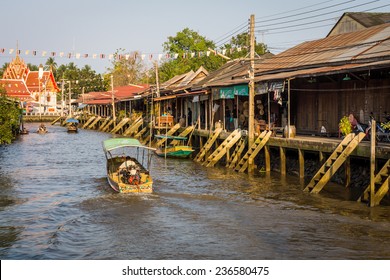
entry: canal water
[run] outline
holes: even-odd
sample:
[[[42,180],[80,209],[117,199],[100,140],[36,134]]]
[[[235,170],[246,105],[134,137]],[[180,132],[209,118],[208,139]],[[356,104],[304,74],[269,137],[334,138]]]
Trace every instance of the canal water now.
[[[281,177],[278,173],[266,174],[240,174],[222,167],[206,168],[190,160],[174,160],[155,157],[153,162],[154,192],[148,195],[117,194],[109,187],[105,177],[105,159],[102,149],[102,141],[113,136],[106,133],[81,129],[78,134],[68,134],[63,127],[48,125],[49,134],[44,135],[34,133],[39,124],[26,124],[31,134],[22,136],[11,145],[0,147],[0,259],[245,259],[390,259],[390,207],[384,206],[373,208],[335,196],[325,194],[313,195],[302,192],[303,187],[297,177]]]

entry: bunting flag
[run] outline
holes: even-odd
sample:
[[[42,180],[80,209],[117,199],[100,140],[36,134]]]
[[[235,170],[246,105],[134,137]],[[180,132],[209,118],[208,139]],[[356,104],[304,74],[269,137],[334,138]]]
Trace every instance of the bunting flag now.
[[[192,52],[172,53],[141,53],[135,52],[132,54],[100,54],[92,53],[94,54],[84,53],[85,54],[69,52],[67,53],[63,51],[59,52],[42,50],[44,51],[26,50],[23,52],[20,50],[16,50],[12,48],[8,49],[4,48],[0,48],[0,55],[8,53],[11,55],[15,53],[20,54],[22,53],[26,56],[32,55],[36,57],[39,52],[43,58],[49,55],[48,54],[52,57],[58,57],[62,58],[65,57],[69,59],[73,58],[78,59],[82,58],[87,59],[98,59],[96,58],[104,59],[108,58],[109,60],[116,59],[122,60],[123,59],[127,60],[140,58],[143,62],[147,56],[149,60],[158,59],[159,62],[163,58],[167,60],[183,58],[183,59],[190,58],[195,58],[208,57],[211,55],[216,55],[220,54],[224,55],[242,51],[244,49],[248,49],[248,47],[238,47],[234,48],[217,50],[212,50]]]

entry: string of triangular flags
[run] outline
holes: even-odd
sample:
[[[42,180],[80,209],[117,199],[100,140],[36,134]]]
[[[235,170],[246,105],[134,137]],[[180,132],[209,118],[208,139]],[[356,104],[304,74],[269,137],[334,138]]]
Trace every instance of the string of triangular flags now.
[[[137,59],[138,57],[142,60],[148,59],[152,60],[156,59],[160,61],[162,59],[169,59],[188,58],[201,57],[220,54],[225,55],[231,54],[235,52],[239,52],[249,47],[243,47],[231,48],[229,49],[213,50],[194,52],[184,52],[180,54],[176,53],[141,53],[135,52],[131,54],[106,54],[88,53],[64,52],[28,50],[23,51],[18,49],[16,50],[12,48],[8,49],[4,48],[0,48],[0,56],[3,54],[8,54],[10,55],[15,54],[29,56],[52,57],[84,59],[107,59],[111,60],[115,58],[120,60],[125,59],[127,60],[132,59]]]

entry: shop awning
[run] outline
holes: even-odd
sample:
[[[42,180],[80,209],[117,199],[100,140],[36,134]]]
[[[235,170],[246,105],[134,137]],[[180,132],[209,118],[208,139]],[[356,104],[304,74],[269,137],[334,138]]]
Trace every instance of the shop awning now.
[[[159,101],[171,99],[176,98],[182,98],[190,96],[205,94],[207,94],[207,92],[206,90],[203,90],[199,91],[189,92],[187,93],[177,94],[165,96],[154,98],[154,101]]]

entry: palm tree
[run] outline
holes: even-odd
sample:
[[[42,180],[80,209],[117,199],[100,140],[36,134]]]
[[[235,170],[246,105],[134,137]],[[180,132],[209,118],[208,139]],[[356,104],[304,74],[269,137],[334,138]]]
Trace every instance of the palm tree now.
[[[53,57],[49,57],[46,62],[45,65],[47,70],[51,70],[54,74],[56,71],[57,67],[57,63],[56,63],[54,58]]]

